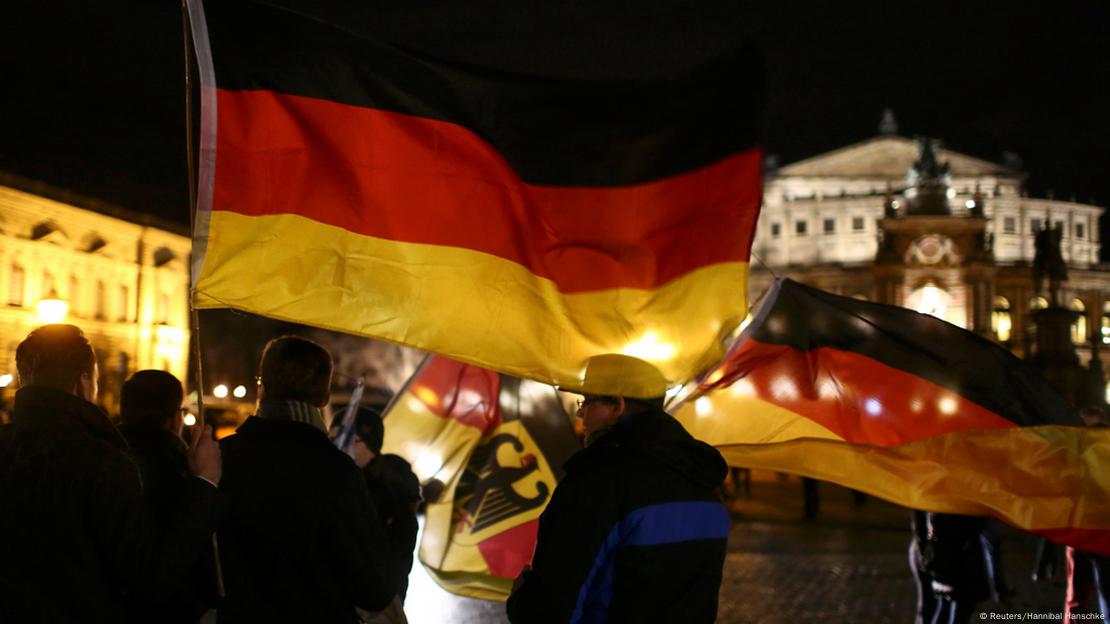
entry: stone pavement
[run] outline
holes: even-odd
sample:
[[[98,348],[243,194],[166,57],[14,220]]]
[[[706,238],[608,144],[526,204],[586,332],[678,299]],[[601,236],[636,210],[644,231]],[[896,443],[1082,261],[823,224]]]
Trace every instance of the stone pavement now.
[[[739,492],[730,505],[736,521],[731,531],[722,586],[718,621],[724,624],[830,623],[912,623],[916,599],[907,561],[909,511],[872,498],[857,508],[849,491],[823,482],[820,486],[821,506],[817,520],[804,522],[800,479],[758,472],[753,475],[750,494]],[[1035,584],[1029,578],[1035,540],[1011,529],[1003,529],[1002,550],[1008,582],[1017,591],[1007,604],[984,604],[975,621],[989,621],[1010,614],[1047,614],[1060,611],[1063,599],[1063,585],[1050,582]],[[504,623],[503,604],[462,598],[441,591],[416,565],[405,611],[413,624],[476,623]]]

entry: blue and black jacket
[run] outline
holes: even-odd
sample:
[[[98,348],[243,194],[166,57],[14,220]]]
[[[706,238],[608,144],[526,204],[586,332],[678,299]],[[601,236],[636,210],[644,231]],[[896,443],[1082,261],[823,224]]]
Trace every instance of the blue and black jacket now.
[[[730,519],[716,492],[728,470],[718,451],[690,436],[675,419],[659,410],[625,416],[610,431],[566,462],[565,475],[540,519],[537,545],[531,569],[506,604],[511,623],[581,622],[715,622]]]

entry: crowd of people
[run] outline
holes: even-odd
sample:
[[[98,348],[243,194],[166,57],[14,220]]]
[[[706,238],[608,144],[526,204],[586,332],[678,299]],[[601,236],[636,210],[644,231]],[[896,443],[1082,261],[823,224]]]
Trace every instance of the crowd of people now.
[[[168,372],[139,370],[122,385],[118,426],[96,405],[98,368],[94,351],[79,327],[51,324],[34,330],[16,349],[19,384],[11,423],[0,426],[0,623],[147,622],[194,624],[214,615],[220,623],[311,623],[405,622],[404,606],[416,539],[421,486],[405,459],[382,453],[384,425],[380,411],[358,406],[349,453],[334,445],[325,409],[330,397],[333,358],[322,346],[298,336],[281,336],[267,343],[259,363],[257,410],[235,432],[217,443],[208,425],[183,433],[183,384]],[[694,438],[663,410],[663,380],[654,397],[615,396],[590,387],[591,367],[605,367],[605,379],[623,372],[647,378],[636,359],[614,355],[591,359],[577,415],[584,425],[585,447],[563,466],[565,474],[540,519],[534,558],[516,580],[506,606],[510,622],[715,622],[730,520],[720,489],[730,471],[718,451]],[[996,537],[986,519],[915,511],[909,561],[918,587],[918,623],[968,622],[980,602],[1006,597]],[[1106,559],[1068,549],[1068,614],[1083,606],[1106,612]],[[1051,575],[1050,557],[1040,562],[1034,574]]]

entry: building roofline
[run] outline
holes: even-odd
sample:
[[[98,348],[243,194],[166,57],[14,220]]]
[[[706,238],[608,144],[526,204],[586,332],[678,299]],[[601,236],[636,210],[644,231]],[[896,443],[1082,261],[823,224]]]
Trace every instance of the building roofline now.
[[[170,220],[129,209],[105,201],[90,197],[6,171],[0,171],[0,185],[72,206],[136,224],[164,230],[171,233],[191,238],[191,233],[188,227]]]

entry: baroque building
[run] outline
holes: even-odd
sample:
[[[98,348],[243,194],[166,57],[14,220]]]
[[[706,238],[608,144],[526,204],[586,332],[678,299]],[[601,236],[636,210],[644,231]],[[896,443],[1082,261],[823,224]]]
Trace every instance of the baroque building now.
[[[830,292],[909,307],[933,315],[1003,343],[1020,356],[1029,355],[1036,339],[1032,312],[1049,306],[1047,291],[1034,288],[1033,268],[1038,232],[1057,237],[1068,276],[1061,288],[1059,305],[1075,312],[1070,335],[1083,362],[1090,360],[1092,332],[1110,345],[1110,267],[1099,263],[1099,220],[1104,208],[1072,201],[1028,197],[1020,164],[991,162],[942,148],[938,141],[909,139],[889,133],[767,172],[764,202],[753,246],[750,293],[754,302],[776,275],[787,276]],[[1110,355],[1110,349],[1101,349],[1101,359]]]
[[[13,176],[0,174],[0,384],[8,394],[16,384],[15,349],[31,330],[47,322],[63,322],[81,326],[96,351],[100,367],[101,405],[115,413],[122,381],[137,370],[154,368],[168,371],[184,381],[187,374],[189,341],[188,268],[191,241],[186,230],[171,224],[157,223],[151,218]]]

